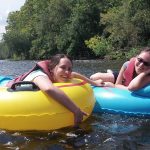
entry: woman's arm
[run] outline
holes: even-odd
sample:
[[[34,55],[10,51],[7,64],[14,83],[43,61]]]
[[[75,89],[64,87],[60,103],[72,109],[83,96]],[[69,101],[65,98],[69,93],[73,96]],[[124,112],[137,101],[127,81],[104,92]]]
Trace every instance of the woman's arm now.
[[[148,84],[150,84],[150,69],[145,72],[141,73],[131,81],[128,87],[128,89],[132,91],[137,90],[141,88],[142,88]]]
[[[115,86],[115,87],[125,89],[129,88],[125,86],[123,84],[124,77],[123,79],[123,74],[126,68],[123,66],[125,65],[123,65],[120,70],[119,73],[119,74],[116,81]]]
[[[104,84],[103,80],[100,80],[94,81],[88,78],[87,77],[76,72],[72,72],[72,78],[76,78],[81,79],[92,85],[97,86],[103,86]]]
[[[85,115],[89,115],[87,113],[83,112],[80,108],[76,106],[76,104],[72,102],[66,94],[58,88],[52,84],[52,83],[49,79],[48,77],[44,76],[40,76],[36,77],[33,81],[40,89],[56,100],[68,109],[73,113],[75,118],[74,121],[75,125],[79,124],[83,119],[84,114]]]

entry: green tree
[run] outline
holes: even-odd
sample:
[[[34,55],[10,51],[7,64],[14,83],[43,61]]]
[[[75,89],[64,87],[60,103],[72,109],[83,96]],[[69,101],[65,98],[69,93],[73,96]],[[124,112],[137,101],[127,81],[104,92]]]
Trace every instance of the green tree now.
[[[34,56],[36,52],[38,55],[37,57],[39,58],[43,58],[48,56],[51,54],[58,53],[59,51],[57,47],[57,38],[59,35],[61,31],[62,25],[63,27],[65,23],[67,20],[69,14],[70,16],[70,8],[69,8],[67,3],[63,0],[50,0],[52,1],[48,1],[48,3],[47,7],[45,7],[42,13],[38,15],[39,21],[36,25],[36,29],[37,37],[32,42],[32,47],[30,52],[34,55],[32,56]]]
[[[44,9],[44,4],[46,5],[44,0],[42,1],[44,3],[41,3],[41,1],[37,0],[27,0],[25,4],[21,9],[22,10],[10,13],[7,20],[8,24],[6,28],[6,34],[4,34],[4,39],[8,46],[12,54],[13,57],[14,55],[23,59],[29,59],[31,58],[30,53],[30,49],[32,46],[32,42],[36,37],[37,36],[36,29],[36,25],[39,19],[38,16],[39,16],[38,13],[40,14],[41,13],[40,8],[42,8],[43,7],[42,11]]]
[[[102,19],[101,20],[101,24],[105,25],[105,28],[103,33],[107,39],[108,37],[112,42],[115,49],[129,49],[130,47],[134,47],[141,46],[148,43],[148,38],[150,34],[149,30],[150,26],[149,24],[150,22],[150,11],[149,7],[150,5],[148,0],[128,0],[124,1],[122,0],[119,6],[113,7],[109,9],[106,13],[102,14],[101,15]]]
[[[7,46],[5,42],[3,41],[1,41],[0,44],[0,59],[5,59],[10,57],[9,51]]]
[[[101,57],[99,58],[104,58],[106,54],[110,53],[112,51],[111,42],[110,44],[108,40],[107,42],[107,39],[97,36],[93,36],[95,37],[90,38],[90,40],[86,40],[85,42],[88,48],[89,46],[90,50],[91,48],[92,50],[95,54],[95,55]]]
[[[69,16],[68,20],[65,25],[61,30],[62,31],[57,41],[58,41],[58,45],[59,49],[66,49],[67,53],[73,56],[81,56],[79,57],[85,56],[89,57],[91,53],[90,53],[89,49],[87,49],[84,41],[88,39],[93,36],[99,32],[99,13],[100,11],[97,4],[94,0],[84,0],[80,1],[76,1],[76,3],[72,6],[70,18]]]
[[[14,12],[9,15],[8,20],[8,24],[6,34],[4,35],[4,39],[12,53],[18,56],[20,55],[21,57],[33,59],[47,58],[51,54],[63,52],[72,55],[77,56],[81,55],[86,55],[91,52],[86,47],[83,41],[94,35],[98,32],[99,22],[99,10],[97,5],[94,0],[80,0],[82,1],[74,0],[69,1],[67,0],[41,0],[43,1],[37,0],[28,0],[25,4],[20,11]]]

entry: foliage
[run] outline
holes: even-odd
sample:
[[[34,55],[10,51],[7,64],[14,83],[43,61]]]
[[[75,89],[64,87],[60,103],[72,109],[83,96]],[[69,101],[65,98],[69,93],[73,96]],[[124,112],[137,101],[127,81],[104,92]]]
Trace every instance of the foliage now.
[[[134,57],[138,54],[140,49],[138,48],[132,48],[127,51],[123,51],[119,50],[117,51],[113,51],[110,53],[109,53],[108,57],[110,58],[108,59],[114,60],[119,59],[128,60],[133,57]]]
[[[73,56],[88,56],[89,54],[88,50],[85,45],[85,40],[88,39],[96,34],[99,30],[99,11],[94,0],[81,0],[83,1],[78,1],[73,5],[70,16],[68,19],[68,20],[62,29],[61,32],[60,36],[58,36],[57,41],[58,47],[61,51],[61,49],[65,49],[67,54],[69,54]]]
[[[127,54],[126,52],[126,58],[129,59],[135,56],[139,53],[139,48],[131,48]]]
[[[104,58],[104,56],[112,51],[112,49],[110,48],[112,48],[110,43],[108,42],[110,41],[108,41],[102,37],[96,36],[94,38],[93,36],[90,40],[86,40],[85,42],[88,48],[92,49],[92,51],[96,54],[94,55],[101,57],[99,58]]]
[[[129,53],[129,55],[135,52],[133,49],[137,47],[148,46],[150,43],[149,36],[150,38],[150,5],[149,0],[104,0],[100,1],[90,0],[32,0],[26,0],[24,5],[20,11],[11,12],[9,15],[7,20],[8,24],[6,27],[6,32],[3,37],[3,40],[8,50],[6,57],[25,59],[44,59],[56,53],[65,53],[70,55],[77,59],[84,57],[89,58],[93,56],[98,57],[104,58],[106,54],[114,58],[119,57],[119,58],[123,57]]]
[[[28,0],[25,4],[21,9],[21,11],[14,12],[10,14],[9,13],[7,31],[5,35],[4,34],[4,39],[8,45],[9,48],[16,56],[23,55],[25,59],[29,58],[34,59],[46,58],[53,54],[58,53],[66,53],[74,56],[81,55],[89,54],[88,50],[85,45],[84,42],[86,39],[94,35],[98,32],[99,24],[99,10],[94,0],[83,0],[79,1],[77,0],[73,1],[63,0],[42,0],[44,1],[36,0]]]
[[[113,45],[115,49],[128,49],[131,47],[136,47],[140,45],[144,45],[147,44],[148,38],[150,34],[149,30],[150,26],[149,27],[150,21],[150,11],[149,7],[150,5],[148,0],[147,1],[143,0],[128,0],[124,1],[121,2],[120,6],[119,6],[111,8],[105,14],[101,14],[102,19],[101,20],[101,24],[105,25],[105,28],[103,34],[112,41]]]
[[[9,54],[10,56],[8,48],[6,44],[6,42],[5,44],[2,40],[0,43],[0,59],[4,59],[9,58]]]

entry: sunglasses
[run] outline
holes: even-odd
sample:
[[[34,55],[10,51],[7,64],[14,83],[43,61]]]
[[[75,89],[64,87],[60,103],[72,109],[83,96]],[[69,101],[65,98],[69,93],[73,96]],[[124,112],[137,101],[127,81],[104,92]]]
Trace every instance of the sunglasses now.
[[[143,58],[138,57],[137,59],[139,63],[142,63],[146,66],[150,66],[150,62],[147,62],[142,59]]]

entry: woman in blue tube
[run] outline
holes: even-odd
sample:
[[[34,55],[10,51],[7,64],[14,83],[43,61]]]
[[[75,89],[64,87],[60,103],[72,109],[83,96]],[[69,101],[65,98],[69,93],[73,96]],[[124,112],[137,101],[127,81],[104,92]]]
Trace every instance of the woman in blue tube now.
[[[125,89],[127,89],[133,91],[140,89],[148,84],[150,84],[150,47],[144,47],[137,56],[132,58],[128,61],[124,63],[120,70],[118,75],[116,73],[115,75],[112,73],[111,72],[107,73],[97,73],[91,76],[90,78],[94,81],[96,82],[97,81],[102,82],[100,83],[104,85],[102,86],[115,87]],[[117,79],[116,76],[116,74],[117,75]],[[115,79],[116,78],[116,81]]]
[[[150,84],[150,47],[146,47],[141,50],[140,54],[135,57],[131,58],[129,62],[128,63],[126,68],[123,66],[120,70],[118,77],[115,84],[115,87],[120,88],[127,89],[133,91],[140,89],[145,86],[149,84]]]

